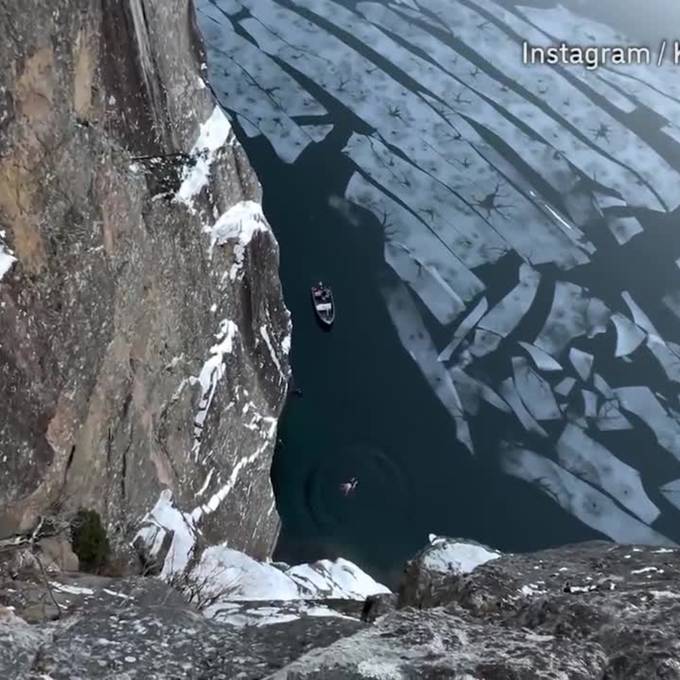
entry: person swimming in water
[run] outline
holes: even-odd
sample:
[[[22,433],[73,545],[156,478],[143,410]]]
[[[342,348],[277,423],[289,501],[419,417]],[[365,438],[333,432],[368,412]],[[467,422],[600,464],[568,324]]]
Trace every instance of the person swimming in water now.
[[[358,484],[358,477],[353,477],[348,481],[340,484],[340,489],[342,493],[346,496],[353,494]]]

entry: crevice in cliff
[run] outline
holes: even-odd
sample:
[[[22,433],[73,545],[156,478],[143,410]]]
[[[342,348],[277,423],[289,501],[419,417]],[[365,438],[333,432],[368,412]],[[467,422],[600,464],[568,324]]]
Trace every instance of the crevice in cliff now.
[[[138,153],[157,154],[165,148],[165,126],[164,103],[150,44],[147,22],[142,0],[130,0],[124,3],[117,0],[102,0],[103,78],[107,93],[113,98],[121,115],[109,118],[109,124],[115,127],[127,146]],[[153,129],[153,136],[147,133]]]

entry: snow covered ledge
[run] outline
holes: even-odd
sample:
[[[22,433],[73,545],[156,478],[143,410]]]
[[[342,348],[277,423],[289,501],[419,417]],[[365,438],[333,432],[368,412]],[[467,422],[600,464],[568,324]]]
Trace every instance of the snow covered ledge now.
[[[433,572],[441,574],[455,574],[459,575],[471,573],[477,567],[489,561],[499,558],[501,553],[477,543],[443,537],[433,534],[429,534],[429,544],[419,555],[423,567]]]
[[[427,607],[435,607],[455,599],[456,593],[464,585],[466,576],[485,563],[499,558],[502,554],[498,551],[470,540],[450,538],[429,534],[429,545],[422,550],[407,564],[400,587],[399,598],[401,605],[407,605]]]
[[[151,573],[177,586],[197,605],[206,616],[237,625],[266,625],[304,616],[341,616],[336,611],[323,605],[323,600],[338,599],[364,601],[367,596],[390,593],[389,589],[376,581],[354,564],[344,559],[326,560],[293,566],[258,561],[224,544],[205,547],[198,524],[200,511],[184,512],[176,508],[170,489],[165,489],[153,509],[145,517],[132,543]]]

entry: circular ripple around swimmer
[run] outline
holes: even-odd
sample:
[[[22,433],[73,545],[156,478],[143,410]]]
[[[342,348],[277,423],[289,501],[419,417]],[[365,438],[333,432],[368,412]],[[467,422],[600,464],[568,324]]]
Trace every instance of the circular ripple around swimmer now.
[[[305,500],[308,512],[319,529],[328,532],[355,521],[365,521],[367,506],[375,508],[376,502],[387,512],[388,507],[393,507],[404,503],[411,495],[409,476],[386,453],[374,446],[358,444],[342,448],[335,451],[311,470],[305,484]],[[358,480],[357,489],[349,496],[344,496],[339,485],[355,476]]]

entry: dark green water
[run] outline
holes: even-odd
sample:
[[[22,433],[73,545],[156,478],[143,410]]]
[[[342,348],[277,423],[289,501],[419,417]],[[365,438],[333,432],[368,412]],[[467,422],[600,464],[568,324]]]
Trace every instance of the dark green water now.
[[[263,185],[265,213],[273,227],[281,248],[281,274],[287,304],[293,315],[292,361],[295,381],[303,396],[291,396],[282,419],[272,475],[282,526],[276,558],[291,562],[341,555],[355,561],[381,580],[394,584],[405,560],[424,544],[430,532],[473,539],[507,551],[522,551],[603,537],[573,517],[535,487],[499,472],[498,443],[508,438],[508,420],[488,405],[470,422],[478,454],[474,459],[456,439],[456,427],[399,339],[387,312],[380,288],[394,276],[385,264],[383,228],[372,214],[358,208],[338,210],[336,199],[343,195],[355,167],[341,152],[352,132],[371,134],[366,124],[298,72],[294,76],[327,110],[334,131],[322,142],[310,145],[294,164],[283,164],[264,137],[249,138],[236,130]],[[655,309],[660,330],[672,338],[678,323],[659,307],[658,291],[667,289],[677,277],[673,261],[680,253],[680,243],[668,242],[668,221],[644,220],[649,235],[616,250],[616,259],[609,258],[610,247],[597,231],[590,235],[599,249],[592,262],[570,273],[570,280],[597,291],[609,305],[626,288],[648,309]],[[644,40],[663,36],[663,12],[647,12],[642,22],[609,1],[587,11]],[[515,339],[537,336],[552,302],[557,273],[546,266],[539,295]],[[310,286],[321,278],[333,287],[338,316],[332,332],[323,331],[316,322],[310,300]],[[650,448],[650,433],[641,428],[607,435],[614,448],[634,468]],[[509,290],[519,261],[510,254],[482,273],[491,302]],[[672,479],[677,462],[665,453],[645,471],[654,501],[666,511],[669,503],[656,492],[657,485]],[[656,383],[658,370],[652,360],[629,366],[619,385]],[[621,370],[613,363],[611,338],[598,337],[583,346],[598,357],[598,365],[611,374]],[[630,120],[624,123],[639,129],[659,148],[663,143],[646,120]],[[631,277],[642,257],[658,264],[646,277]],[[345,497],[338,486],[354,476],[359,484],[353,496]],[[672,521],[663,516],[656,526],[670,537],[679,534]],[[505,356],[498,352],[498,381],[503,376]],[[551,7],[549,0],[535,0],[529,4]],[[524,433],[517,429],[516,441],[523,442]],[[489,374],[494,376],[494,359],[490,359]]]
[[[279,439],[272,475],[283,526],[276,558],[293,561],[340,555],[354,560],[382,579],[392,580],[400,571],[404,561],[424,544],[429,532],[469,537],[506,550],[526,550],[598,536],[527,484],[502,475],[494,464],[493,443],[489,446],[489,461],[473,459],[455,439],[455,426],[399,341],[378,290],[385,275],[381,229],[373,216],[358,210],[350,221],[329,206],[330,196],[341,194],[350,172],[334,150],[342,146],[342,130],[336,129],[333,137],[308,149],[293,167],[281,164],[262,140],[246,142],[248,153],[264,185],[264,210],[277,235],[281,250],[281,275],[294,326],[292,360],[296,385],[303,390],[303,397],[291,397],[280,426]],[[323,331],[316,322],[310,302],[309,286],[321,277],[332,286],[339,314],[332,332]],[[337,487],[353,475],[359,478],[357,492],[345,498]],[[490,442],[494,441],[495,414],[490,410],[485,420]]]

